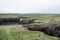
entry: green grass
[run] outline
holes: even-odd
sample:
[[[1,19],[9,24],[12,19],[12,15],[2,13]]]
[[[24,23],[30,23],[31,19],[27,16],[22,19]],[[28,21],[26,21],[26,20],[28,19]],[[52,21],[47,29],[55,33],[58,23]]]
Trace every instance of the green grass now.
[[[0,29],[0,40],[7,40],[8,39],[7,36],[6,31],[2,29]]]
[[[27,30],[26,28],[22,27],[22,25],[18,25],[17,23],[16,25],[8,25],[8,26],[7,25],[1,25],[0,27],[2,28],[0,28],[0,40],[58,40],[59,38],[55,37],[44,34],[43,32],[39,32],[39,31],[29,31],[29,30]],[[5,26],[3,27],[3,26]],[[4,27],[6,27],[4,28]]]
[[[52,36],[47,35],[42,32],[36,31],[30,31],[26,29],[26,28],[19,24],[12,24],[14,25],[10,24],[12,25],[0,25],[0,40],[60,40],[60,38]],[[51,15],[47,14],[48,15],[44,14],[25,14],[21,15],[23,14],[19,15],[17,14],[13,15],[15,14],[11,15],[13,14],[8,15],[10,14],[6,14],[2,15],[1,13],[0,17],[12,17],[25,16],[30,16],[34,19],[35,18],[36,19],[43,20],[41,21],[47,20],[51,18],[60,17],[60,14],[49,14]],[[54,21],[54,23],[58,23],[59,25],[60,21]],[[57,19],[56,18],[56,20],[57,20]]]

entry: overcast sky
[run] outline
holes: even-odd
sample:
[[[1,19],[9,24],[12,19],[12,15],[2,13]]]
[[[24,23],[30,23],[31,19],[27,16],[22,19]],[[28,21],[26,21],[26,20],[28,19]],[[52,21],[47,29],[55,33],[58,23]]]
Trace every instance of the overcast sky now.
[[[0,0],[0,13],[60,13],[60,0]]]

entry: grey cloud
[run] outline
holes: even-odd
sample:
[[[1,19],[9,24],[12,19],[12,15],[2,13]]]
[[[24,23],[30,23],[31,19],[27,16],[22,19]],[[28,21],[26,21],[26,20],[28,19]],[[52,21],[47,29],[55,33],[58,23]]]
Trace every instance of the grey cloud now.
[[[0,13],[60,13],[60,0],[19,0],[21,1],[17,0],[0,0]]]

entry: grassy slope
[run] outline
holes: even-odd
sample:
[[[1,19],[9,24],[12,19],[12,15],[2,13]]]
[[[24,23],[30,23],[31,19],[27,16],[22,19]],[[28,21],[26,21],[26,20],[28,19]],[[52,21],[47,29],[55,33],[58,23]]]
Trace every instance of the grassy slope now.
[[[22,28],[22,25],[15,24],[17,25],[0,25],[0,40],[59,40],[59,38],[55,37],[49,36],[41,32],[34,31],[30,31],[26,30],[23,26]],[[53,17],[57,17],[59,15],[37,15],[39,14],[35,15],[31,14],[32,15],[26,14],[28,15],[22,15],[21,16],[31,16],[33,18],[42,19],[40,20],[50,19],[48,18],[55,16]],[[15,16],[17,15],[1,15],[0,14],[1,18],[3,16],[7,17],[8,16]],[[19,15],[16,16],[19,16],[20,16],[21,15]],[[60,16],[59,16],[59,17],[60,17]]]
[[[0,39],[3,40],[8,40],[6,39],[11,40],[58,40],[59,38],[46,35],[44,33],[35,31],[29,31],[25,29],[23,29],[25,28],[21,26],[23,25],[19,25],[15,24],[17,25],[9,25],[9,28],[7,25],[4,25],[0,26],[1,27],[0,32],[1,39],[0,37]],[[5,28],[3,27],[5,26]],[[3,31],[3,29],[4,29],[4,30]]]

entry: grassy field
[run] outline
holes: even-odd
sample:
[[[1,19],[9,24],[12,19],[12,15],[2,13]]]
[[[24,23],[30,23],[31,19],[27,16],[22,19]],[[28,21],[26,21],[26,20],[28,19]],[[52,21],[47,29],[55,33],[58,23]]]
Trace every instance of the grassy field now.
[[[24,26],[23,28],[23,24],[13,24],[9,25],[0,25],[0,40],[60,40],[60,38],[52,36],[47,35],[42,32],[36,31],[31,31],[27,30]],[[11,15],[7,14],[2,15],[1,13],[0,17],[12,17],[25,16],[29,16],[33,18],[45,21],[47,21],[52,18],[54,18],[53,24],[54,23],[58,23],[59,24],[60,23],[60,19],[58,18],[60,18],[60,14],[25,14],[21,15],[23,14],[19,15],[17,14],[13,15],[15,14],[9,14]]]

